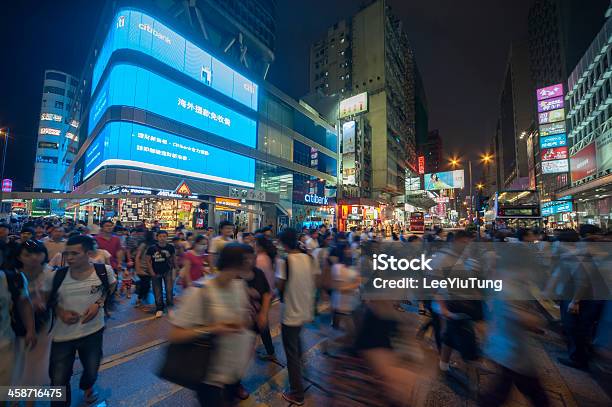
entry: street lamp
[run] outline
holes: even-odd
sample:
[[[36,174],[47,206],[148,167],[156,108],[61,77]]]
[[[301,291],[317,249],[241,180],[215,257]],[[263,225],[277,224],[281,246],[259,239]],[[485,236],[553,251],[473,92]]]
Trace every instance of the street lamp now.
[[[1,171],[0,176],[0,180],[4,180],[5,164],[7,157],[7,148],[10,131],[10,128],[7,127],[6,129],[1,129],[0,127],[0,134],[2,134],[4,138],[4,143],[3,154]]]

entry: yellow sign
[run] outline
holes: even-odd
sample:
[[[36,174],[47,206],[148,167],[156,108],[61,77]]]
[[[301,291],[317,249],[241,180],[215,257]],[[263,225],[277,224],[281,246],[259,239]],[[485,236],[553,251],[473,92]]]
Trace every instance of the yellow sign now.
[[[185,181],[182,181],[178,186],[174,192],[175,193],[180,195],[187,196],[191,195],[191,191]]]
[[[222,197],[218,197],[216,198],[215,199],[215,208],[216,210],[227,211],[235,211],[240,204],[240,200]]]

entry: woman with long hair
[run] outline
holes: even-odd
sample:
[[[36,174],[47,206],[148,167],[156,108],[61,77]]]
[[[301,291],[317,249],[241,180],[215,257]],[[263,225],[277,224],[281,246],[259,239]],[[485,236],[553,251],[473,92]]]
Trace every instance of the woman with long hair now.
[[[137,248],[135,260],[135,272],[139,279],[137,287],[137,299],[135,305],[137,307],[141,306],[147,299],[151,285],[151,278],[154,274],[152,270],[148,270],[148,265],[146,259],[146,255],[147,249],[156,243],[154,231],[146,231],[144,240]]]

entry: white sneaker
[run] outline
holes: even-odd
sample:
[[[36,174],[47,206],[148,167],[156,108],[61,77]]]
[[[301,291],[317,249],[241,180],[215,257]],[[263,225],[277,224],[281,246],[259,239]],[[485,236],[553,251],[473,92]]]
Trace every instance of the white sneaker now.
[[[161,318],[163,316],[163,312],[161,311],[157,311],[155,315],[156,318]]]

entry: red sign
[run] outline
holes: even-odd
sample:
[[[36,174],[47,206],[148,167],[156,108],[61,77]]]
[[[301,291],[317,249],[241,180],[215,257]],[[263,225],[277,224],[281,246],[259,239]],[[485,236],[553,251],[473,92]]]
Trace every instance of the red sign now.
[[[425,172],[425,160],[424,156],[419,156],[418,159],[418,173],[420,174],[424,174]]]
[[[596,153],[596,148],[595,143],[591,143],[572,156],[570,160],[571,176],[572,182],[576,182],[597,172]]]
[[[13,183],[11,179],[3,179],[2,182],[2,192],[11,192],[12,190]]]
[[[542,150],[541,155],[541,161],[547,161],[563,159],[568,159],[568,148],[565,146],[562,147],[548,148]]]

